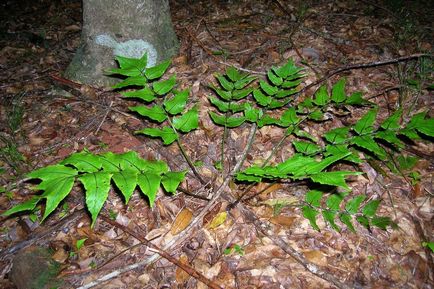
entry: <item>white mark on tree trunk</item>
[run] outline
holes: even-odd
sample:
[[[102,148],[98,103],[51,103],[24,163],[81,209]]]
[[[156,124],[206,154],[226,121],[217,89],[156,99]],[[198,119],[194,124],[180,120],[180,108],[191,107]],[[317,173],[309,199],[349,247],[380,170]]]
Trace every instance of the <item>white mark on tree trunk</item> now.
[[[113,49],[113,54],[118,56],[122,56],[132,58],[141,58],[145,52],[147,54],[147,67],[151,67],[155,65],[157,60],[157,52],[152,44],[148,42],[141,39],[134,39],[119,43],[110,36],[106,34],[96,35],[95,43],[99,45],[109,47]]]
[[[136,10],[140,12],[143,8],[144,4],[144,2],[142,2],[138,4],[136,8]]]

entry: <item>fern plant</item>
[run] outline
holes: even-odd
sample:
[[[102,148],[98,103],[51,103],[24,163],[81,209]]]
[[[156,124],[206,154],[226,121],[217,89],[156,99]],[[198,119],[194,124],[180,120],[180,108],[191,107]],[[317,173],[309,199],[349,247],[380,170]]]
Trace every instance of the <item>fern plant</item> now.
[[[376,215],[380,200],[365,201],[366,196],[360,195],[345,199],[351,190],[346,181],[347,176],[362,174],[361,172],[330,170],[338,163],[351,163],[356,165],[362,162],[362,153],[381,160],[385,159],[391,150],[398,151],[404,147],[405,139],[413,140],[425,136],[432,137],[434,133],[434,118],[428,118],[426,112],[417,113],[407,120],[400,109],[378,124],[377,117],[378,109],[358,92],[348,96],[345,92],[345,79],[338,80],[328,92],[327,86],[321,86],[312,97],[308,97],[301,101],[295,98],[305,77],[303,69],[290,60],[285,65],[268,69],[266,78],[257,80],[255,76],[240,72],[235,67],[229,67],[224,74],[216,74],[217,83],[209,86],[217,96],[210,96],[209,100],[216,110],[208,113],[215,124],[223,127],[221,163],[224,159],[224,144],[229,130],[247,123],[255,128],[271,125],[282,129],[282,136],[262,165],[252,165],[234,175],[236,181],[253,183],[286,180],[294,181],[303,180],[317,188],[306,193],[305,202],[301,209],[313,228],[319,230],[316,220],[320,214],[333,229],[340,230],[335,220],[340,220],[350,231],[355,231],[353,221],[357,222],[369,229],[373,226],[383,229],[394,224],[389,218]],[[8,210],[4,215],[34,210],[41,200],[46,199],[46,207],[42,220],[49,216],[79,181],[85,189],[87,207],[91,214],[93,225],[108,196],[112,184],[120,191],[127,204],[136,187],[147,197],[152,207],[160,185],[169,193],[174,193],[185,177],[186,171],[172,172],[164,161],[148,161],[141,158],[134,152],[120,154],[106,153],[98,156],[86,150],[72,155],[58,164],[32,171],[28,176],[43,181],[35,188],[43,193]],[[169,60],[150,68],[146,68],[147,58],[145,54],[140,60],[116,56],[119,68],[109,70],[108,74],[119,75],[125,79],[114,86],[124,97],[137,99],[144,104],[130,107],[130,110],[150,120],[155,124],[135,132],[161,139],[164,145],[176,143],[195,175],[204,183],[187,154],[181,142],[182,135],[198,128],[198,105],[189,103],[189,89],[178,90],[176,76],[164,77],[170,64]],[[332,118],[350,114],[348,106],[371,107],[354,125],[330,129],[322,134],[312,135],[302,128],[312,122],[325,122]],[[295,153],[289,158],[271,165],[267,164],[289,136]],[[330,194],[329,190],[341,193]]]
[[[42,191],[41,195],[34,196],[29,200],[10,209],[3,214],[7,216],[17,212],[33,210],[41,200],[46,199],[46,205],[42,220],[46,219],[58,206],[63,199],[70,193],[74,185],[78,181],[82,184],[85,190],[87,208],[91,214],[93,225],[108,196],[112,182],[122,194],[127,204],[137,186],[147,198],[151,206],[155,203],[155,196],[161,184],[167,193],[174,193],[179,185],[185,178],[185,171],[177,172],[169,171],[168,165],[162,161],[148,161],[139,157],[136,152],[129,152],[121,154],[108,153],[97,155],[85,150],[71,155],[60,163],[36,170],[28,174],[29,178],[42,180],[36,189]]]
[[[305,204],[302,208],[303,216],[309,220],[311,226],[318,231],[321,230],[317,224],[317,217],[320,213],[324,220],[335,230],[340,233],[341,229],[334,220],[339,219],[342,223],[346,225],[349,230],[355,233],[356,231],[353,225],[354,220],[355,220],[371,232],[371,226],[374,226],[384,230],[389,226],[396,227],[396,226],[389,217],[384,217],[376,215],[380,200],[373,200],[363,203],[367,196],[359,195],[353,197],[347,201],[343,209],[340,208],[341,203],[348,194],[349,193],[335,193],[328,196],[325,201],[325,207],[321,202],[324,195],[323,191],[317,190],[312,190],[307,192],[305,198]]]

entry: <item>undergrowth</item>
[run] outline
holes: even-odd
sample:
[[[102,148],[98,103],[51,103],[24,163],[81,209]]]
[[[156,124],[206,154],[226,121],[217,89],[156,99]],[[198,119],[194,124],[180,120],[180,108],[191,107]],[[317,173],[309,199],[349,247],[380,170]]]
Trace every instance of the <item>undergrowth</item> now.
[[[350,195],[351,187],[348,183],[348,177],[363,174],[356,168],[369,159],[386,160],[404,149],[408,142],[434,136],[434,119],[428,117],[426,110],[410,115],[398,109],[384,120],[378,121],[378,108],[375,104],[365,100],[359,91],[347,96],[345,79],[340,79],[330,89],[325,85],[321,86],[313,96],[301,98],[299,94],[305,77],[304,69],[295,65],[290,59],[285,65],[269,69],[265,78],[257,77],[230,67],[222,74],[215,74],[216,82],[208,85],[215,94],[208,97],[214,109],[208,112],[215,125],[223,127],[221,142],[220,166],[223,177],[233,177],[234,181],[248,184],[303,181],[310,189],[301,205],[302,213],[314,229],[319,230],[317,220],[320,215],[336,232],[344,226],[355,233],[354,221],[371,230],[372,226],[384,229],[396,224],[387,216],[379,216],[377,212],[381,199],[361,194]],[[86,204],[94,223],[107,198],[112,184],[121,192],[126,204],[137,187],[146,196],[152,207],[160,184],[167,193],[174,193],[185,179],[186,171],[172,172],[165,161],[146,161],[133,152],[118,154],[109,153],[97,155],[86,150],[74,154],[57,164],[36,170],[28,174],[29,178],[43,180],[35,189],[43,192],[8,210],[4,215],[33,210],[41,200],[45,199],[46,203],[43,220],[55,210],[78,181],[83,185],[86,196]],[[166,61],[154,67],[146,68],[147,58],[145,54],[141,59],[131,59],[118,56],[119,68],[109,70],[108,74],[121,76],[123,80],[114,86],[124,97],[136,99],[143,104],[130,107],[131,111],[148,119],[151,124],[135,133],[161,139],[163,145],[176,144],[194,174],[202,184],[207,182],[195,166],[198,162],[191,160],[183,144],[183,135],[199,128],[199,105],[189,101],[190,89],[178,90],[176,75],[165,76],[171,61]],[[229,158],[226,146],[230,130],[238,127],[256,130],[266,126],[281,128],[281,138],[268,153],[268,157],[235,173],[226,168]],[[354,108],[365,111],[364,115],[352,124],[312,134],[306,129],[314,124],[324,124],[333,119],[350,116]],[[272,163],[277,152],[289,141],[293,148],[293,154],[287,159]],[[240,202],[252,186],[248,187],[239,197]],[[343,165],[357,170],[338,170]]]

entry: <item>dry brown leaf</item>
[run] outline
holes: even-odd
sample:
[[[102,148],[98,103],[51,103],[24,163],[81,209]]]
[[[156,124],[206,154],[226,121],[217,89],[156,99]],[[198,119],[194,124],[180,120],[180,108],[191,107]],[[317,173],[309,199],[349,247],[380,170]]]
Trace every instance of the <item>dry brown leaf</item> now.
[[[278,183],[274,184],[265,189],[261,194],[262,197],[268,196],[269,194],[282,188],[282,185]]]
[[[312,250],[310,251],[305,251],[304,254],[306,258],[308,261],[320,266],[326,266],[327,264],[327,258],[322,251],[318,250]]]
[[[175,274],[175,278],[177,283],[180,285],[184,284],[190,277],[190,275],[179,267],[177,267]],[[179,259],[180,263],[189,265],[188,258],[186,255],[181,255]]]
[[[66,250],[62,248],[60,248],[52,255],[52,259],[57,262],[63,264],[67,260],[69,255],[67,251],[66,253]]]
[[[294,221],[298,218],[289,216],[277,215],[279,216],[275,216],[270,219],[270,222],[274,224],[279,225],[290,228],[293,225]]]
[[[190,223],[192,218],[193,214],[188,208],[184,208],[177,216],[175,220],[172,225],[171,230],[172,235],[176,235],[183,231]]]

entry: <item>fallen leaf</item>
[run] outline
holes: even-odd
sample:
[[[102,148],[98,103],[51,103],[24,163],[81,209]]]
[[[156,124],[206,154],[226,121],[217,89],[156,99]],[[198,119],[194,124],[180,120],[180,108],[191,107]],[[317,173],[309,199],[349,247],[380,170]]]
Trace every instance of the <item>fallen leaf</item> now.
[[[52,255],[52,259],[57,262],[63,264],[68,258],[68,252],[66,252],[66,250],[62,248],[60,248]]]
[[[327,258],[322,251],[318,250],[312,250],[310,251],[305,251],[304,254],[306,258],[308,261],[320,266],[326,266],[327,264]]]
[[[297,218],[296,217],[292,217],[280,215],[276,216],[275,216],[271,218],[270,217],[270,222],[274,224],[284,226],[289,228],[290,226],[291,228],[294,222]]]
[[[183,285],[190,277],[190,275],[182,269],[179,267],[177,267],[175,274],[175,278],[176,280],[179,285]],[[180,263],[184,264],[188,264],[188,258],[186,255],[182,255],[179,259]]]
[[[192,218],[193,214],[189,209],[185,208],[177,215],[177,216],[173,224],[172,223],[171,231],[172,235],[176,235],[183,231],[190,223]]]
[[[214,229],[218,227],[223,224],[226,220],[227,216],[227,212],[225,211],[223,212],[221,212],[215,216],[209,225],[209,229]]]

